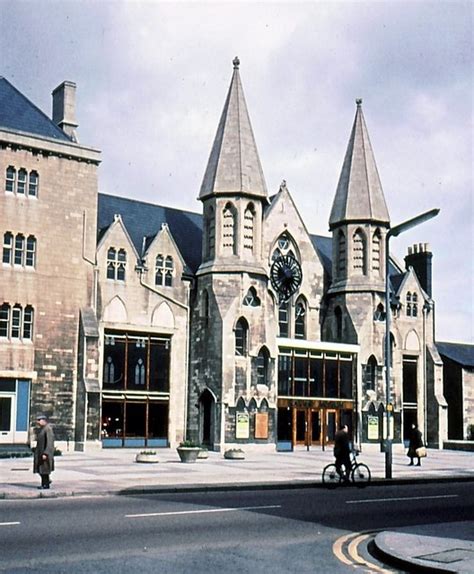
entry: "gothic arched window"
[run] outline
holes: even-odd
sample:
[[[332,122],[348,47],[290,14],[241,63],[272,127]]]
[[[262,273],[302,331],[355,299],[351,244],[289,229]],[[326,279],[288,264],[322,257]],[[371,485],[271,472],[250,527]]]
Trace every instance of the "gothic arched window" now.
[[[295,338],[302,339],[306,339],[306,305],[304,300],[301,297],[297,302],[295,306]]]
[[[237,321],[235,329],[235,354],[241,356],[246,356],[248,351],[248,324],[245,318],[242,317]]]
[[[361,229],[357,229],[353,236],[353,269],[356,274],[365,275],[367,271],[366,260],[366,240],[364,234]]]
[[[223,240],[223,246],[224,252],[236,254],[236,248],[237,244],[236,239],[236,214],[235,209],[229,202],[225,207],[223,211],[223,230],[222,234]]]
[[[287,302],[282,302],[279,306],[278,311],[279,333],[279,337],[285,337],[285,338],[289,337],[289,317],[288,306],[289,306]]]
[[[208,259],[212,259],[215,254],[215,223],[214,210],[211,205],[207,211],[205,218],[205,257]]]
[[[336,272],[338,277],[344,277],[346,270],[346,238],[343,231],[339,229],[337,240],[337,257],[336,262],[337,260],[336,266],[337,264]]]
[[[366,390],[376,390],[377,370],[377,362],[373,354],[369,359],[366,366]]]
[[[379,228],[373,233],[372,244],[372,270],[376,272],[376,273],[380,273],[381,267],[381,234]]]
[[[244,213],[244,227],[243,248],[253,253],[254,249],[254,236],[255,214],[255,210],[253,204],[249,204],[246,209]]]
[[[257,384],[269,385],[268,379],[269,361],[270,357],[268,349],[266,347],[262,347],[258,354],[257,361]]]

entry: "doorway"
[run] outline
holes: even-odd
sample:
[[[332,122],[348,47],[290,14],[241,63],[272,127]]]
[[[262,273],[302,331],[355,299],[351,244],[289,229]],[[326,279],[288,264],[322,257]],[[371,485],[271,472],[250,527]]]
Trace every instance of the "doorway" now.
[[[213,396],[209,390],[205,389],[199,398],[200,418],[200,443],[208,447],[212,447],[214,443],[214,409],[215,401]]]
[[[339,420],[339,414],[337,410],[331,409],[327,409],[325,415],[326,413],[325,422],[325,444],[333,444],[335,440],[335,436],[338,426]]]
[[[319,409],[305,408],[295,408],[293,411],[293,444],[302,446],[315,445],[320,445],[322,436],[321,431],[321,412]]]
[[[14,442],[14,427],[13,423],[14,417],[13,415],[15,394],[8,395],[3,393],[0,396],[0,443],[10,443]]]

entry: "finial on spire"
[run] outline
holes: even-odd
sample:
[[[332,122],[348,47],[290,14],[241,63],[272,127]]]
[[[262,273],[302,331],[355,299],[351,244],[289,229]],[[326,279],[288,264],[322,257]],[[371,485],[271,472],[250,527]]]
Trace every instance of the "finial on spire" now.
[[[280,185],[280,191],[285,190],[287,188],[287,184],[285,179],[283,179]]]
[[[233,61],[233,65],[234,69],[239,69],[240,63],[240,61],[238,57],[236,56]]]
[[[360,98],[358,98],[355,100],[358,108],[361,107],[362,103],[363,100]]]

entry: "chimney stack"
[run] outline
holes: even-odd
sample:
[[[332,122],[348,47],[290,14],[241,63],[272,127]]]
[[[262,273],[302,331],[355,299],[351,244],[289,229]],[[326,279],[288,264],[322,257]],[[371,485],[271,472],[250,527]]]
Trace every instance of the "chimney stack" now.
[[[432,254],[428,243],[420,243],[418,244],[414,244],[413,247],[408,247],[408,253],[405,257],[405,261],[406,269],[412,267],[416,274],[424,291],[432,298],[432,260],[433,254]]]
[[[75,105],[76,83],[69,81],[65,81],[52,91],[52,121],[59,127],[75,142],[77,142],[76,129],[78,125],[75,118]]]

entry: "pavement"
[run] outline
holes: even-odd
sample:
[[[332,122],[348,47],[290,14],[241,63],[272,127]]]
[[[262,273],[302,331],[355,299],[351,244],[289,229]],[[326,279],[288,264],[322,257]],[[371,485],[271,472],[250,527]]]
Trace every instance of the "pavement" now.
[[[278,488],[295,488],[307,486],[320,486],[323,467],[333,461],[332,449],[296,449],[292,452],[278,452],[245,447],[245,460],[226,460],[221,453],[209,452],[209,457],[192,464],[182,464],[175,449],[157,449],[158,464],[136,463],[135,458],[140,449],[115,449],[85,452],[64,452],[62,456],[56,458],[56,469],[52,475],[53,483],[50,490],[38,490],[39,476],[32,473],[32,458],[0,459],[0,499],[56,498],[69,496],[116,495],[216,490]],[[418,527],[416,533],[388,531],[377,534],[374,541],[378,553],[406,569],[430,572],[474,572],[474,541],[434,536],[424,527]],[[409,466],[405,449],[394,444],[391,480],[385,480],[385,456],[377,445],[365,445],[357,460],[367,464],[371,470],[372,485],[403,484],[413,482],[474,481],[474,453],[468,452],[428,449],[428,457],[423,459],[421,467]]]

